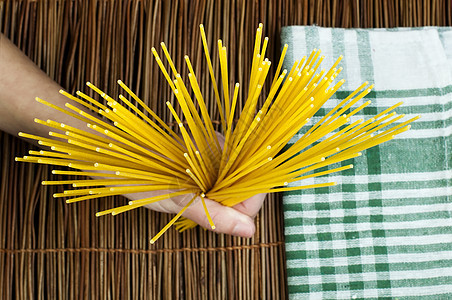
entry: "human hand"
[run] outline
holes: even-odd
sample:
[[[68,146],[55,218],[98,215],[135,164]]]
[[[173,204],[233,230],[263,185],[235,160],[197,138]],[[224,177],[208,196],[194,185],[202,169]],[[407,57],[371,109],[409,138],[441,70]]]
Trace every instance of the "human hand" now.
[[[207,209],[215,225],[214,231],[218,233],[224,233],[242,237],[253,237],[255,230],[254,219],[261,207],[267,194],[258,194],[232,207],[228,207],[208,198],[204,198]],[[187,195],[178,196],[146,205],[146,208],[161,212],[170,213],[178,213],[194,196],[194,194],[185,194]],[[203,227],[212,230],[207,217],[200,197],[198,196],[182,215]],[[132,200],[137,200],[170,193],[175,191],[166,190],[158,191],[138,193],[123,195]],[[218,140],[222,149],[224,144],[224,138],[221,134],[217,133]]]

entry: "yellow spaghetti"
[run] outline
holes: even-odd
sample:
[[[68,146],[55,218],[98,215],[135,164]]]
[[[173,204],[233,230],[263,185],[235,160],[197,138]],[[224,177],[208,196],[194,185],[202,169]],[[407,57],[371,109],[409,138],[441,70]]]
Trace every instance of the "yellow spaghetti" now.
[[[178,72],[164,43],[160,44],[171,70],[167,71],[156,49],[152,48],[156,61],[174,94],[184,117],[179,116],[171,103],[166,103],[180,130],[180,136],[166,124],[119,79],[118,83],[127,96],[120,95],[116,101],[91,83],[86,84],[105,100],[105,105],[81,92],[76,93],[81,98],[59,91],[68,98],[95,113],[88,113],[67,102],[64,109],[36,97],[37,101],[85,122],[88,128],[83,130],[51,120],[34,120],[51,128],[50,139],[19,132],[22,137],[38,140],[40,145],[49,147],[51,151],[30,151],[29,155],[15,160],[69,167],[80,171],[53,170],[53,174],[95,176],[103,179],[81,180],[43,181],[45,185],[70,183],[75,188],[53,196],[67,198],[67,203],[89,200],[107,196],[162,190],[167,190],[167,194],[131,201],[127,205],[96,213],[96,217],[108,214],[116,215],[145,205],[177,196],[190,194],[190,200],[183,208],[150,242],[154,243],[173,223],[181,231],[197,226],[193,221],[179,217],[195,201],[202,201],[205,213],[211,227],[216,228],[204,202],[205,197],[227,206],[233,206],[256,194],[332,186],[335,182],[291,187],[289,183],[354,167],[349,165],[317,173],[311,171],[361,155],[361,151],[389,140],[398,134],[409,129],[416,117],[400,123],[393,123],[404,117],[393,112],[400,102],[366,121],[361,119],[351,124],[349,118],[370,104],[369,100],[353,110],[355,104],[370,92],[372,86],[365,82],[302,135],[291,147],[282,151],[289,142],[345,81],[333,82],[343,68],[337,68],[342,57],[338,58],[329,71],[318,69],[323,58],[318,50],[312,51],[310,55],[295,62],[291,70],[281,70],[288,45],[284,46],[268,95],[262,95],[262,87],[269,73],[271,63],[265,56],[268,38],[262,42],[262,23],[256,34],[247,99],[236,123],[239,83],[229,87],[229,79],[226,48],[220,39],[218,44],[221,78],[215,77],[203,26],[200,25],[202,43],[225,138],[224,147],[220,144],[190,60],[185,55],[189,82],[184,82]],[[135,100],[141,108],[133,105],[129,99]],[[263,105],[258,107],[260,97],[264,99]],[[221,81],[222,94],[216,81]]]

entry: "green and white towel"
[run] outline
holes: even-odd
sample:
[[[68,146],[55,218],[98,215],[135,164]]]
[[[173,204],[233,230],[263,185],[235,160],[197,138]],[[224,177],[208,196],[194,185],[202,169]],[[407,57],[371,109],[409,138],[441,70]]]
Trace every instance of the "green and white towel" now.
[[[338,186],[284,193],[285,226],[289,293],[291,299],[358,299],[362,298],[433,299],[452,299],[452,163],[451,159],[452,113],[452,28],[434,28],[354,30],[309,27],[287,27],[282,29],[282,42],[289,45],[285,63],[286,69],[314,48],[321,49],[325,59],[322,65],[327,70],[340,55],[344,56],[341,65],[344,69],[337,80],[343,79],[347,81],[318,114],[324,114],[366,80],[375,84],[375,88],[365,99],[373,101],[355,120],[362,116],[367,119],[402,100],[404,104],[396,110],[410,118],[420,114],[422,118],[412,124],[412,129],[398,136],[393,140],[363,152],[363,156],[343,163],[342,165],[353,163],[354,169],[304,181],[300,185],[336,181]]]

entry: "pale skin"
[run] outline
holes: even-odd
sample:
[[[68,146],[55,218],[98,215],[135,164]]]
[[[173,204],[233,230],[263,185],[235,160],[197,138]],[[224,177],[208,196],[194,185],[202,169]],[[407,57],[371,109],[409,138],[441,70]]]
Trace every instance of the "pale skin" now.
[[[5,37],[0,33],[0,130],[4,131],[16,136],[20,131],[32,134],[47,137],[50,129],[34,122],[34,118],[45,120],[50,119],[82,129],[87,130],[85,123],[84,123],[35,101],[36,96],[63,108],[68,99],[59,93],[61,87],[43,72]],[[215,201],[205,198],[206,205],[215,225],[215,232],[244,237],[252,237],[255,231],[254,218],[260,209],[265,198],[265,194],[258,194],[233,207],[226,207]],[[164,200],[145,206],[150,209],[167,213],[178,213],[190,198],[186,197]],[[211,229],[202,204],[199,198],[184,212],[183,216],[192,220],[207,229]],[[166,193],[167,191],[139,193],[123,195],[132,200],[136,200]],[[219,143],[223,143],[221,137]]]

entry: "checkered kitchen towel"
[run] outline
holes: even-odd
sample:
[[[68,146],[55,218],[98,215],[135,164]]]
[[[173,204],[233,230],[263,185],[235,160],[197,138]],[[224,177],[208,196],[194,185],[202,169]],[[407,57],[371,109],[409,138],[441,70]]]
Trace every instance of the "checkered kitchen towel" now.
[[[289,47],[285,63],[286,68],[315,48],[321,49],[325,59],[321,66],[328,69],[339,55],[344,55],[341,65],[344,69],[337,80],[344,79],[348,80],[318,114],[324,114],[363,82],[375,83],[374,91],[365,98],[373,101],[359,117],[367,119],[402,100],[404,104],[396,110],[410,118],[419,114],[423,117],[411,125],[413,129],[398,136],[393,140],[363,152],[363,156],[342,163],[342,165],[353,163],[356,168],[328,176],[301,181],[302,185],[333,181],[339,182],[337,186],[284,193],[284,201],[288,280],[290,299],[357,299],[361,298],[428,299],[452,299],[452,163],[451,159],[452,105],[452,29],[431,27],[408,29],[351,30],[311,27],[287,27],[282,29],[282,44],[287,43]]]

